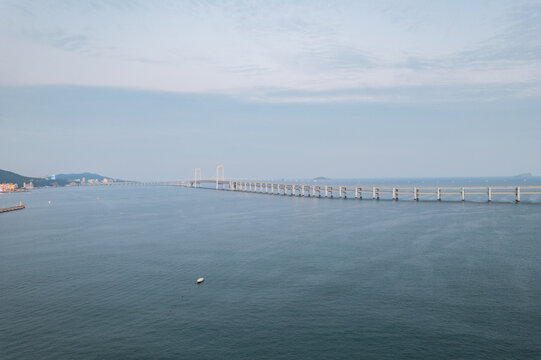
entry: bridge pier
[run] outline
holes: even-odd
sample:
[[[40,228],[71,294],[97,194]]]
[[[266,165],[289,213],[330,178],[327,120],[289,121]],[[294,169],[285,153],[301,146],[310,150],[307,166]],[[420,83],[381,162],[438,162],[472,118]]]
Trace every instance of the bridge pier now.
[[[362,199],[362,188],[358,187],[355,187],[355,191],[354,198],[357,199]]]

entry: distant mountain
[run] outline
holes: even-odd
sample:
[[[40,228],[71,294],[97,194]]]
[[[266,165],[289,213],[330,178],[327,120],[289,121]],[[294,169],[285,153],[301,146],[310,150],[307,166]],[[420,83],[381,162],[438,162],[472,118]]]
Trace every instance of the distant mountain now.
[[[515,178],[527,178],[532,177],[532,174],[530,173],[523,173],[521,174],[519,174],[511,177]]]
[[[26,183],[33,182],[34,187],[53,186],[64,186],[73,182],[82,182],[83,177],[87,183],[91,180],[102,182],[105,179],[112,180],[116,180],[109,177],[105,177],[101,175],[89,172],[72,174],[59,174],[55,176],[55,180],[51,180],[50,178],[39,178],[20,175],[16,173],[0,169],[0,183],[8,183],[17,184],[20,189]]]
[[[67,181],[63,180],[52,180],[41,178],[29,177],[20,175],[13,172],[8,171],[0,169],[0,183],[8,183],[17,184],[20,189],[26,181],[26,183],[32,182],[35,187],[52,186],[62,186],[66,185]]]
[[[81,180],[85,177],[85,180],[95,179],[101,181],[104,179],[111,179],[113,178],[103,176],[95,173],[83,172],[85,173],[60,174],[56,175],[55,174],[55,179],[58,180],[64,180],[70,182],[74,181],[78,179]]]
[[[313,178],[313,181],[322,181],[331,180],[333,179],[321,176],[320,176]]]

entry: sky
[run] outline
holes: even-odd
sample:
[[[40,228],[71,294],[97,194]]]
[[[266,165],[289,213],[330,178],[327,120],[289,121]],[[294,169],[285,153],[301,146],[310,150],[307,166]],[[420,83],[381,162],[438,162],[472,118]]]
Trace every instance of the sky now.
[[[202,168],[203,177],[214,177],[216,165],[224,164],[226,177],[261,179],[328,177],[337,178],[499,176],[525,173],[541,174],[541,1],[134,1],[48,1],[0,0],[0,168],[31,176],[90,171],[117,178],[139,180],[172,180],[192,178],[195,166]]]

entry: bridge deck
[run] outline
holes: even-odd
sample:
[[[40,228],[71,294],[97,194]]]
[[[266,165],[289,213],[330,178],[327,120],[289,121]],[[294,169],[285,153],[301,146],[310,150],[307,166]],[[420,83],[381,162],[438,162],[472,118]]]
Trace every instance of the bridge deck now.
[[[267,194],[332,198],[336,196],[340,198],[351,197],[361,199],[367,194],[371,195],[372,199],[379,199],[382,194],[391,194],[393,200],[398,200],[400,196],[411,194],[414,201],[423,197],[435,195],[437,200],[441,201],[443,195],[460,195],[463,202],[470,195],[486,195],[488,201],[492,201],[494,195],[514,195],[515,201],[519,202],[522,195],[541,195],[541,186],[534,185],[524,186],[511,185],[501,186],[424,186],[420,187],[412,186],[388,186],[340,185],[300,184],[254,181],[204,179],[195,181],[181,181],[175,185],[198,188],[202,184],[215,184],[217,189],[255,193],[263,193]]]

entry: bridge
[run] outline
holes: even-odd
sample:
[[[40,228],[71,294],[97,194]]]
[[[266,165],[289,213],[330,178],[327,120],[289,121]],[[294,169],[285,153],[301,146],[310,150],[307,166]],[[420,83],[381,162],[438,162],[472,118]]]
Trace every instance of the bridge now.
[[[501,195],[513,195],[515,202],[520,202],[522,196],[541,195],[541,186],[460,186],[446,187],[434,186],[412,187],[396,186],[328,185],[288,183],[260,181],[230,180],[225,179],[223,165],[217,165],[216,179],[202,179],[200,167],[195,169],[193,180],[182,181],[168,184],[195,188],[201,188],[203,184],[212,184],[216,190],[224,190],[287,196],[330,198],[340,198],[367,199],[379,200],[382,195],[390,195],[393,201],[406,197],[419,202],[421,197],[442,201],[443,195],[454,195],[464,201],[470,195],[485,195],[490,203],[494,197]]]

